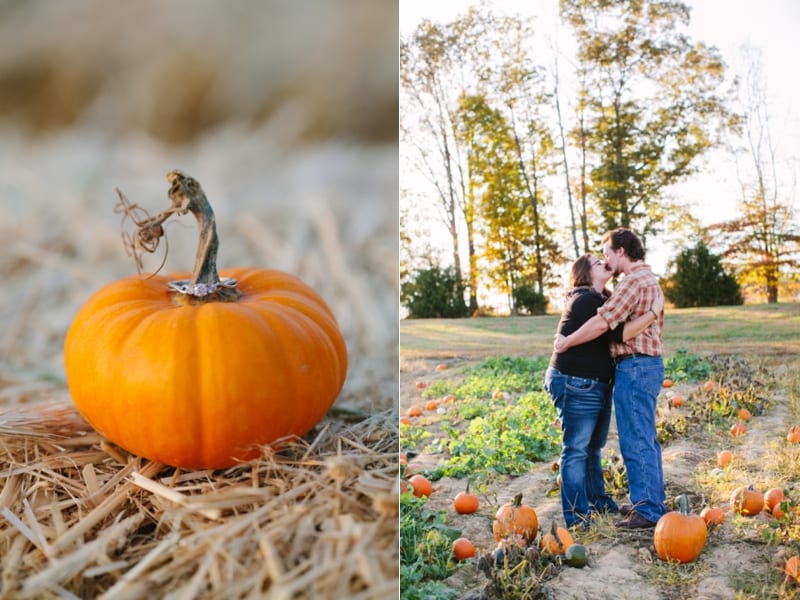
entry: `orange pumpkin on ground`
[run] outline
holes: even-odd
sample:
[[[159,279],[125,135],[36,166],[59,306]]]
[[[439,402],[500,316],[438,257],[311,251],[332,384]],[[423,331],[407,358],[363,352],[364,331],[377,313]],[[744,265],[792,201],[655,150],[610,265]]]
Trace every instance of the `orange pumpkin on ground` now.
[[[745,435],[747,430],[746,427],[743,423],[737,422],[732,425],[729,431],[730,435],[734,437]]]
[[[756,515],[762,511],[764,506],[764,495],[759,491],[754,489],[752,485],[748,487],[740,487],[734,490],[731,495],[730,502],[732,510],[738,514],[745,516],[752,516]]]
[[[747,421],[751,419],[752,418],[752,414],[750,412],[747,408],[743,407],[737,412],[737,416],[740,420]]]
[[[409,482],[413,490],[413,495],[417,497],[429,497],[432,493],[432,484],[426,477],[420,474],[416,474],[410,477]]]
[[[718,453],[717,457],[719,466],[723,468],[727,466],[731,463],[733,458],[733,454],[728,450],[723,450]]]
[[[477,496],[469,492],[469,485],[464,491],[460,492],[454,497],[454,509],[460,514],[471,514],[476,512],[479,507],[479,500]]]
[[[708,393],[712,393],[718,390],[718,385],[715,381],[711,380],[707,380],[704,384],[703,387],[704,392]]]
[[[543,552],[554,555],[563,554],[570,546],[574,544],[574,539],[568,530],[562,527],[557,527],[553,521],[550,532],[543,536],[540,544]]]
[[[669,403],[671,407],[676,408],[683,406],[684,402],[684,400],[683,396],[679,395],[675,395],[670,399]]]
[[[654,533],[654,546],[657,554],[662,560],[686,563],[695,560],[703,550],[707,539],[707,525],[703,518],[698,515],[689,513],[688,497],[681,495],[678,499],[679,509],[662,515],[656,525]]]
[[[792,581],[796,583],[800,582],[800,557],[796,556],[791,556],[786,562],[783,569],[783,573],[785,574],[787,580]]]
[[[724,522],[725,514],[721,507],[710,507],[706,506],[700,513],[700,515],[708,526],[716,525],[720,525]]]
[[[535,510],[531,507],[524,504],[522,494],[518,494],[513,501],[503,504],[496,512],[493,523],[493,532],[497,541],[515,534],[521,535],[529,542],[533,540],[536,536],[538,528],[538,518]]]
[[[786,437],[788,443],[800,443],[800,426],[794,424],[789,430],[787,434],[787,439]]]
[[[421,406],[415,404],[410,407],[407,411],[407,416],[410,417],[417,417],[422,415],[423,411]]]
[[[224,468],[262,455],[260,445],[273,443],[284,437],[304,435],[324,417],[339,394],[347,373],[346,344],[330,309],[316,292],[291,274],[247,267],[216,272],[217,238],[213,212],[199,183],[177,170],[167,174],[171,207],[139,225],[133,248],[153,248],[163,232],[161,224],[172,214],[194,213],[201,231],[194,273],[128,277],[105,286],[90,297],[76,315],[66,335],[63,359],[71,397],[82,416],[103,436],[132,453],[160,463],[185,468]],[[127,215],[133,206],[119,193]]]
[[[667,378],[663,380],[662,385],[663,388],[669,388],[673,386],[673,380]]]
[[[774,507],[780,504],[784,498],[784,493],[782,488],[774,487],[767,490],[764,494],[764,505],[766,509],[771,512],[773,511]]]
[[[476,551],[472,542],[468,539],[464,537],[461,537],[454,540],[452,548],[456,560],[461,561],[475,556]]]

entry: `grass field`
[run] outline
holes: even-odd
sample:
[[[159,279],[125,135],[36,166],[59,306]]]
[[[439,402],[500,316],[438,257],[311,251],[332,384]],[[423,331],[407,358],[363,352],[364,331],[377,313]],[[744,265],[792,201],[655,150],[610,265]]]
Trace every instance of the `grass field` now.
[[[670,356],[682,347],[690,348],[694,352],[742,353],[752,355],[800,355],[800,302],[787,303],[666,310],[664,330],[665,355]],[[514,355],[533,355],[549,353],[559,317],[554,314],[534,317],[503,317],[460,319],[405,319],[400,322],[400,341],[401,355],[405,358],[428,357],[475,357],[499,354]]]

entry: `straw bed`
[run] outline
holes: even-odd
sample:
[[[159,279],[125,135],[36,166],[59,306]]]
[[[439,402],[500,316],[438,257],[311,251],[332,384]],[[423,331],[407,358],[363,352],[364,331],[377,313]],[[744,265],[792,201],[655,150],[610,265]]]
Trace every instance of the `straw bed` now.
[[[140,598],[156,593],[178,598],[294,598],[299,597],[364,598],[391,597],[396,594],[397,547],[396,434],[389,424],[391,413],[379,413],[353,424],[328,419],[303,439],[292,439],[278,452],[266,447],[261,458],[226,470],[184,472],[135,457],[102,441],[74,410],[66,397],[21,405],[0,414],[0,441],[3,457],[0,533],[3,597],[28,598],[61,597]]]

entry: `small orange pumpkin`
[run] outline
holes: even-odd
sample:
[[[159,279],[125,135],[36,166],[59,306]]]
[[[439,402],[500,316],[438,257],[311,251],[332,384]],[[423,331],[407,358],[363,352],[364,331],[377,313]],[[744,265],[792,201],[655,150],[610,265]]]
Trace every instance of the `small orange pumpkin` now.
[[[522,494],[518,494],[512,501],[504,504],[498,509],[495,515],[493,523],[493,532],[497,541],[515,534],[521,535],[529,542],[535,538],[538,530],[538,518],[535,510],[531,507],[523,503],[523,498]]]
[[[800,557],[796,556],[789,557],[786,562],[784,566],[783,571],[788,581],[792,581],[796,583],[800,582]]]
[[[711,380],[707,380],[704,384],[703,387],[704,392],[708,393],[712,393],[718,390],[718,385],[715,381]]]
[[[779,505],[783,501],[784,497],[784,493],[782,488],[774,487],[769,489],[764,493],[764,497],[763,499],[765,508],[770,512],[772,512],[775,506]]]
[[[440,401],[435,399],[434,399],[427,401],[425,404],[425,410],[431,411],[436,410],[439,406]]]
[[[476,512],[479,507],[479,500],[477,496],[469,491],[469,485],[468,483],[465,490],[457,494],[454,499],[454,509],[460,514],[471,514]]]
[[[718,453],[717,457],[719,466],[723,468],[727,466],[731,463],[733,458],[733,454],[728,450],[723,450]]]
[[[654,546],[657,554],[662,560],[686,563],[695,560],[703,550],[707,539],[707,524],[700,516],[689,512],[688,496],[682,495],[677,498],[679,509],[662,515],[657,522],[654,534]]]
[[[721,507],[711,507],[707,506],[700,511],[700,515],[708,526],[716,525],[720,525],[724,522],[725,514]]]
[[[671,407],[676,408],[683,406],[684,402],[684,400],[683,396],[679,395],[674,395],[670,400],[669,402],[671,406]]]
[[[570,546],[574,544],[574,539],[568,530],[562,527],[557,527],[554,521],[551,526],[550,532],[543,536],[540,544],[543,552],[554,555],[563,554]]]
[[[665,378],[662,383],[662,387],[664,388],[668,388],[672,387],[674,383],[673,380],[669,379],[670,378]]]
[[[194,273],[125,278],[105,286],[90,297],[76,315],[66,335],[63,359],[71,397],[82,416],[103,436],[132,453],[157,462],[185,468],[225,468],[261,455],[260,445],[273,443],[283,437],[304,435],[323,418],[342,389],[347,370],[346,344],[330,309],[316,292],[293,275],[273,270],[239,268],[216,272],[216,255],[218,243],[213,212],[200,184],[177,170],[167,174],[171,207],[139,225],[134,248],[151,244],[164,234],[161,224],[172,214],[194,213],[201,231]],[[120,192],[123,208],[131,208]]]
[[[741,420],[746,421],[750,420],[752,418],[752,414],[751,413],[746,407],[741,407],[737,413],[737,417]]]
[[[423,411],[421,406],[417,404],[410,406],[407,412],[407,417],[418,417],[422,415]]]
[[[737,422],[732,425],[729,431],[730,435],[734,437],[745,435],[747,430],[745,425],[741,422]]]
[[[468,539],[464,537],[461,537],[454,540],[452,547],[454,556],[458,562],[475,556],[476,551],[472,542]]]
[[[764,495],[759,491],[754,489],[752,485],[748,487],[743,486],[735,489],[731,494],[730,503],[732,510],[738,514],[745,516],[752,516],[756,515],[762,511],[764,506]]]
[[[800,443],[800,426],[794,424],[789,430],[787,434],[787,439],[786,437],[788,443]]]
[[[421,474],[415,474],[409,478],[409,483],[413,490],[413,495],[417,497],[429,497],[432,493],[432,484],[426,477]]]

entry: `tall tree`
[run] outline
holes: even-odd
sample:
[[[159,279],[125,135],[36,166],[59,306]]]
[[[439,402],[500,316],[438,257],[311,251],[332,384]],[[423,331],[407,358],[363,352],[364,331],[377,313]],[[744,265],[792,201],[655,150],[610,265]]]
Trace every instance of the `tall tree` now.
[[[462,99],[459,112],[461,126],[459,131],[469,149],[471,170],[469,180],[470,190],[478,197],[482,220],[483,256],[486,260],[485,272],[496,288],[506,294],[512,311],[514,310],[512,292],[518,282],[526,279],[534,269],[530,249],[534,229],[523,189],[513,133],[503,114],[498,109],[491,107],[484,96],[469,96]]]
[[[435,190],[444,221],[451,236],[453,261],[457,275],[462,276],[459,230],[465,231],[469,265],[467,278],[470,296],[469,305],[472,312],[478,310],[475,226],[477,201],[469,184],[471,169],[470,154],[457,135],[458,99],[468,94],[480,94],[486,85],[485,81],[487,37],[495,35],[494,18],[489,11],[470,8],[465,14],[450,23],[440,25],[423,20],[409,40],[401,40],[400,65],[401,101],[405,113],[401,115],[401,143],[416,148],[419,171],[424,173]]]
[[[459,211],[463,211],[463,199],[460,195],[459,171],[450,110],[453,100],[451,80],[453,70],[457,69],[457,63],[452,55],[453,36],[442,27],[424,20],[415,32],[411,40],[401,40],[400,65],[401,94],[406,98],[400,103],[404,113],[400,118],[402,142],[415,148],[417,170],[428,180],[435,192],[441,216],[450,236],[455,275],[458,280],[463,280],[459,248]]]
[[[796,191],[796,182],[790,170],[781,168],[770,125],[766,83],[763,78],[758,54],[749,49],[746,59],[748,66],[743,89],[744,111],[744,146],[739,148],[736,154],[741,197],[738,202],[739,209],[737,218],[710,226],[710,230],[718,233],[715,243],[723,247],[723,256],[737,267],[740,282],[746,287],[755,285],[765,291],[768,303],[777,303],[782,280],[800,266],[800,233],[793,209],[793,201]]]
[[[529,45],[533,32],[531,22],[517,18],[498,19],[500,33],[494,46],[496,57],[492,62],[498,65],[489,72],[490,89],[507,122],[512,141],[511,149],[516,165],[517,194],[525,201],[525,218],[533,227],[532,236],[527,238],[529,262],[534,271],[525,279],[532,279],[541,295],[553,274],[553,265],[562,258],[559,252],[554,253],[553,232],[548,213],[550,194],[545,185],[546,178],[556,172],[557,150],[550,127],[552,120],[552,93],[548,91],[544,68],[535,64]]]
[[[518,17],[497,17],[484,8],[470,8],[465,15],[444,26],[423,22],[410,39],[401,43],[401,91],[408,99],[401,120],[402,142],[415,147],[420,165],[433,185],[452,240],[454,265],[461,271],[459,230],[465,232],[469,264],[470,309],[477,310],[479,242],[477,238],[481,206],[486,178],[494,175],[479,172],[490,163],[476,164],[480,145],[491,148],[491,133],[486,127],[478,138],[476,129],[459,122],[462,107],[458,99],[479,98],[500,111],[514,142],[511,151],[515,157],[517,193],[498,196],[494,201],[514,201],[523,197],[535,230],[533,236],[526,236],[536,257],[532,263],[535,273],[533,277],[541,291],[551,274],[553,259],[546,210],[548,199],[543,179],[552,171],[553,143],[540,111],[546,100],[542,92],[541,68],[535,66],[528,47],[531,31],[529,22]]]
[[[715,48],[693,42],[679,28],[689,22],[690,8],[678,0],[560,0],[561,17],[573,28],[577,39],[579,63],[587,69],[587,132],[593,153],[590,171],[592,190],[606,229],[624,225],[636,230],[644,238],[659,231],[671,210],[668,188],[695,173],[698,168],[698,158],[718,143],[717,134],[728,122],[730,116],[720,92],[724,77],[724,64]]]

